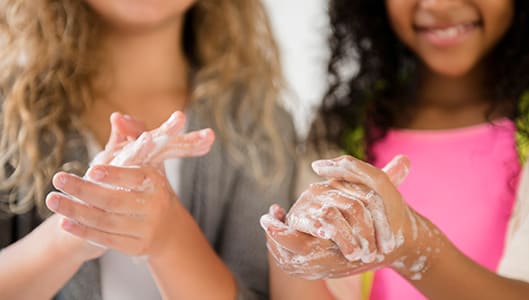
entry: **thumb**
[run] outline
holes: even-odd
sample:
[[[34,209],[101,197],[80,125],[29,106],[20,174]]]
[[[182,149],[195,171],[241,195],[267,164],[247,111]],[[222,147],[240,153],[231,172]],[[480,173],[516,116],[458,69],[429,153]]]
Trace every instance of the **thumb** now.
[[[409,173],[410,165],[410,160],[406,156],[402,155],[397,155],[387,164],[382,169],[388,176],[393,184],[397,186],[401,184],[405,179]]]
[[[141,133],[145,131],[145,127],[144,123],[131,117],[127,115],[123,115],[116,112],[111,115],[110,119],[111,125],[111,131],[110,135],[109,140],[106,146],[107,149],[113,149],[119,147],[121,143],[122,143],[130,139],[136,139]]]

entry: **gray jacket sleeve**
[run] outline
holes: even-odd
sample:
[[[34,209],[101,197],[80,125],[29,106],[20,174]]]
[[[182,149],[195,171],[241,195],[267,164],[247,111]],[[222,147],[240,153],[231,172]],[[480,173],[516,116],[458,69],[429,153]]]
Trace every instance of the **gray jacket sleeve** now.
[[[227,209],[223,230],[220,236],[219,245],[219,254],[235,275],[238,286],[238,300],[269,299],[268,268],[268,260],[265,234],[259,223],[260,216],[267,213],[270,206],[276,202],[288,210],[294,198],[292,193],[294,186],[296,169],[294,157],[285,150],[285,155],[287,163],[285,177],[276,185],[259,184],[247,168],[239,170],[233,190],[233,198]],[[295,137],[292,125],[288,119],[279,120],[282,132],[287,140],[294,141]]]
[[[263,184],[258,182],[248,166],[231,163],[226,150],[218,140],[208,155],[195,159],[183,159],[181,170],[180,198],[182,202],[194,217],[211,245],[222,260],[229,267],[237,282],[238,293],[237,300],[269,299],[268,268],[267,251],[264,232],[260,227],[259,220],[262,214],[267,213],[270,205],[277,203],[288,210],[294,198],[292,194],[294,186],[296,171],[294,155],[285,148],[286,173],[278,185]],[[286,143],[293,146],[296,136],[290,117],[286,112],[280,110],[277,114],[277,124]],[[202,128],[209,125],[207,121],[193,118],[188,130]]]

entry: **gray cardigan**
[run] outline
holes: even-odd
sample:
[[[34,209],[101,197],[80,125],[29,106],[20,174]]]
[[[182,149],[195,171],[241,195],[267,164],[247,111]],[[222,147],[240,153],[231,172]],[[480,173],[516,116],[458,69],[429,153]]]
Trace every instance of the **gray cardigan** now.
[[[191,213],[215,251],[235,275],[238,287],[238,299],[269,299],[267,253],[264,234],[259,225],[259,217],[266,212],[271,204],[278,203],[284,207],[289,207],[295,178],[295,160],[285,149],[284,153],[287,158],[287,174],[280,184],[272,188],[258,183],[248,169],[233,163],[221,141],[216,141],[210,153],[200,158],[188,158],[182,160],[180,173],[179,196],[183,204]],[[101,299],[100,275],[98,259],[84,264],[81,268],[57,295],[56,299]],[[6,246],[32,231],[41,221],[33,210],[27,214],[3,219],[0,216],[0,249]],[[295,140],[295,133],[289,116],[282,109],[277,109],[277,124],[286,142],[292,145]],[[206,113],[201,113],[197,108],[188,112],[188,129],[193,130],[213,126]],[[75,142],[68,152],[82,161],[86,161],[87,151],[83,143]],[[71,141],[79,140],[78,136],[72,135]]]

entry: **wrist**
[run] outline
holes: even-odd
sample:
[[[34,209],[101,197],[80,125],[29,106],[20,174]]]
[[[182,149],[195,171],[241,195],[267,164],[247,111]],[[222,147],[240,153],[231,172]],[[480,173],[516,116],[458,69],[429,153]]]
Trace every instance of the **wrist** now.
[[[168,212],[167,221],[160,227],[164,229],[153,242],[151,246],[151,252],[146,255],[147,258],[150,264],[158,264],[162,265],[166,262],[180,256],[179,253],[183,247],[181,246],[189,243],[186,238],[190,231],[192,232],[191,226],[196,226],[192,218],[185,208],[178,203],[172,207]],[[180,230],[185,228],[187,230]]]
[[[186,209],[182,207],[175,214],[171,222],[162,244],[151,254],[147,256],[147,261],[165,298],[200,299],[234,299],[236,294],[236,282],[231,272],[211,247],[198,225]],[[174,281],[175,276],[180,278],[179,282]]]
[[[444,237],[437,227],[427,219],[417,213],[408,207],[409,221],[406,227],[405,241],[400,252],[399,252],[395,261],[391,264],[391,268],[407,279],[412,280],[420,280],[431,266],[436,257],[441,253],[444,244]]]
[[[63,257],[67,257],[80,264],[97,257],[101,255],[105,250],[98,246],[89,244],[89,242],[73,235],[65,231],[62,227],[62,223],[63,217],[59,215],[53,215],[48,220],[51,224],[53,232],[53,237],[51,247]]]

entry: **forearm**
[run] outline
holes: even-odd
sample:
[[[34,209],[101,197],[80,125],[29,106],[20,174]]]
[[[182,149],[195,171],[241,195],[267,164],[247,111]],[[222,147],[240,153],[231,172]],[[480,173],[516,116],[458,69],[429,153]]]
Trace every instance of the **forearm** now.
[[[68,253],[67,248],[60,235],[54,234],[60,230],[57,217],[53,216],[37,228],[23,239],[12,245],[0,252],[0,287],[3,299],[51,299],[79,268],[83,261],[81,257],[72,253]],[[68,233],[60,233],[65,235]]]
[[[334,299],[323,280],[307,280],[291,276],[281,270],[273,261],[270,257],[270,288],[271,300],[288,300],[292,299],[317,300],[329,300]]]
[[[416,281],[409,281],[426,296],[430,299],[477,300],[489,300],[504,299],[508,300],[523,299],[527,299],[529,292],[529,283],[527,283],[502,277],[480,266],[465,256],[448,241],[441,246],[440,253],[431,262],[430,268],[423,275],[423,279]]]
[[[176,223],[174,228],[184,228],[184,230],[175,230],[177,233],[168,238],[163,251],[149,258],[149,265],[164,299],[225,299],[232,300],[236,298],[237,289],[234,277],[228,268],[211,247],[198,226],[191,216],[186,211],[182,212],[175,216]]]

